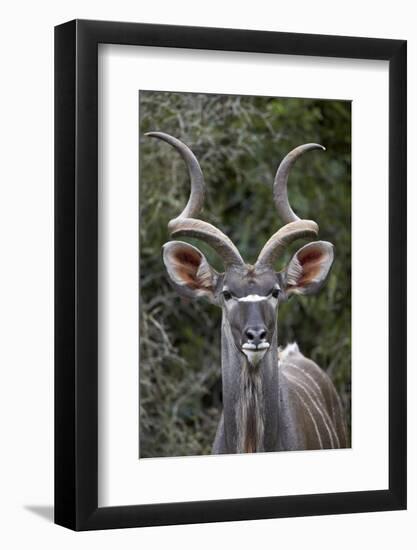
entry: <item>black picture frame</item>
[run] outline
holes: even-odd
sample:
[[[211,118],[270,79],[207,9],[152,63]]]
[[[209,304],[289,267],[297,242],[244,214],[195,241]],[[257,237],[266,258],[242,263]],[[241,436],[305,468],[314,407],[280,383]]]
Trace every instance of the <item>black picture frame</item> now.
[[[85,530],[315,515],[406,509],[406,40],[395,40],[209,28],[205,28],[97,21],[74,20],[55,27],[55,523],[76,530]],[[98,70],[98,45],[105,43],[327,57],[384,60],[389,62],[389,472],[389,488],[385,490],[237,499],[112,507],[98,507],[98,313]]]

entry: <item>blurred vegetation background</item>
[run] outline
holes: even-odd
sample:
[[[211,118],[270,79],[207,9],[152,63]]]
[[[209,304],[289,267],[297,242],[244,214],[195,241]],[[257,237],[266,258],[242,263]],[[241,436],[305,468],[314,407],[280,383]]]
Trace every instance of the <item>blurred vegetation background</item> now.
[[[335,246],[335,259],[333,269],[325,287],[315,296],[294,298],[279,307],[279,345],[297,341],[303,354],[311,358],[330,374],[342,399],[350,428],[351,346],[351,192],[350,182],[351,144],[351,103],[343,101],[140,91],[140,432],[140,457],[176,456],[209,454],[221,412],[220,309],[202,300],[187,304],[170,287],[161,257],[161,247],[168,239],[167,222],[181,212],[189,196],[189,180],[183,161],[177,152],[167,144],[143,136],[146,131],[163,131],[184,141],[198,158],[205,176],[207,190],[205,206],[200,217],[222,229],[238,247],[245,260],[253,263],[264,243],[282,225],[272,202],[272,185],[278,164],[291,149],[303,143],[314,142],[324,145],[327,152],[313,151],[298,160],[289,178],[289,198],[294,211],[301,217],[316,220],[320,228],[319,239],[331,241]],[[210,248],[200,242],[188,240],[201,249],[216,269],[222,271],[222,265]],[[281,271],[291,255],[305,242],[297,240],[276,268]]]

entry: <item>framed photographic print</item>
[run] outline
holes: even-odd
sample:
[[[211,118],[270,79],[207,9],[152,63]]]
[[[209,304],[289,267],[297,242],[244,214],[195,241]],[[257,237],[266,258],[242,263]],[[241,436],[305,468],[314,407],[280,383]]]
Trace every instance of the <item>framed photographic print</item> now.
[[[56,340],[55,385],[55,522],[79,530],[404,509],[406,500],[406,41],[76,20],[55,27]]]

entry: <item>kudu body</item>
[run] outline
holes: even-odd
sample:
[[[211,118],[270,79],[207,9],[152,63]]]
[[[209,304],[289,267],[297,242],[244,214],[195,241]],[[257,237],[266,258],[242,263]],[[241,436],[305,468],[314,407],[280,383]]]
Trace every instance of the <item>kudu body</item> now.
[[[212,268],[202,253],[190,244],[179,241],[170,241],[163,246],[163,259],[172,284],[179,294],[191,298],[205,298],[221,307],[223,312],[221,332],[222,361],[223,410],[213,446],[213,454],[332,448],[341,448],[347,445],[345,422],[340,400],[330,379],[322,369],[301,354],[296,344],[290,344],[282,351],[278,346],[277,320],[279,304],[294,294],[310,294],[318,291],[326,279],[333,261],[333,247],[329,242],[318,241],[307,244],[298,250],[283,271],[275,272],[274,263],[290,243],[301,238],[314,238],[318,232],[318,226],[314,221],[298,219],[288,203],[287,184],[289,172],[296,159],[306,151],[323,147],[316,144],[308,144],[298,147],[286,156],[278,168],[274,183],[273,196],[276,208],[285,225],[267,241],[254,265],[246,264],[235,246],[227,236],[211,224],[196,218],[203,206],[205,185],[199,163],[189,148],[175,137],[159,132],[149,132],[148,136],[159,138],[174,147],[182,156],[187,166],[191,182],[190,198],[182,213],[167,225],[172,236],[187,236],[206,241],[224,261],[225,273],[219,273]]]

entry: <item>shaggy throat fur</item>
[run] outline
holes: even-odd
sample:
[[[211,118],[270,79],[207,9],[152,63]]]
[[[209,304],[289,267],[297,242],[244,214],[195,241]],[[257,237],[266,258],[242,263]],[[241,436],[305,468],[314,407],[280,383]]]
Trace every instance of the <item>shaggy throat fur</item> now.
[[[249,365],[248,361],[244,361],[246,362],[241,370],[239,398],[236,407],[237,443],[237,453],[251,453],[264,451],[264,412],[262,392],[262,378],[259,369],[255,369]]]

